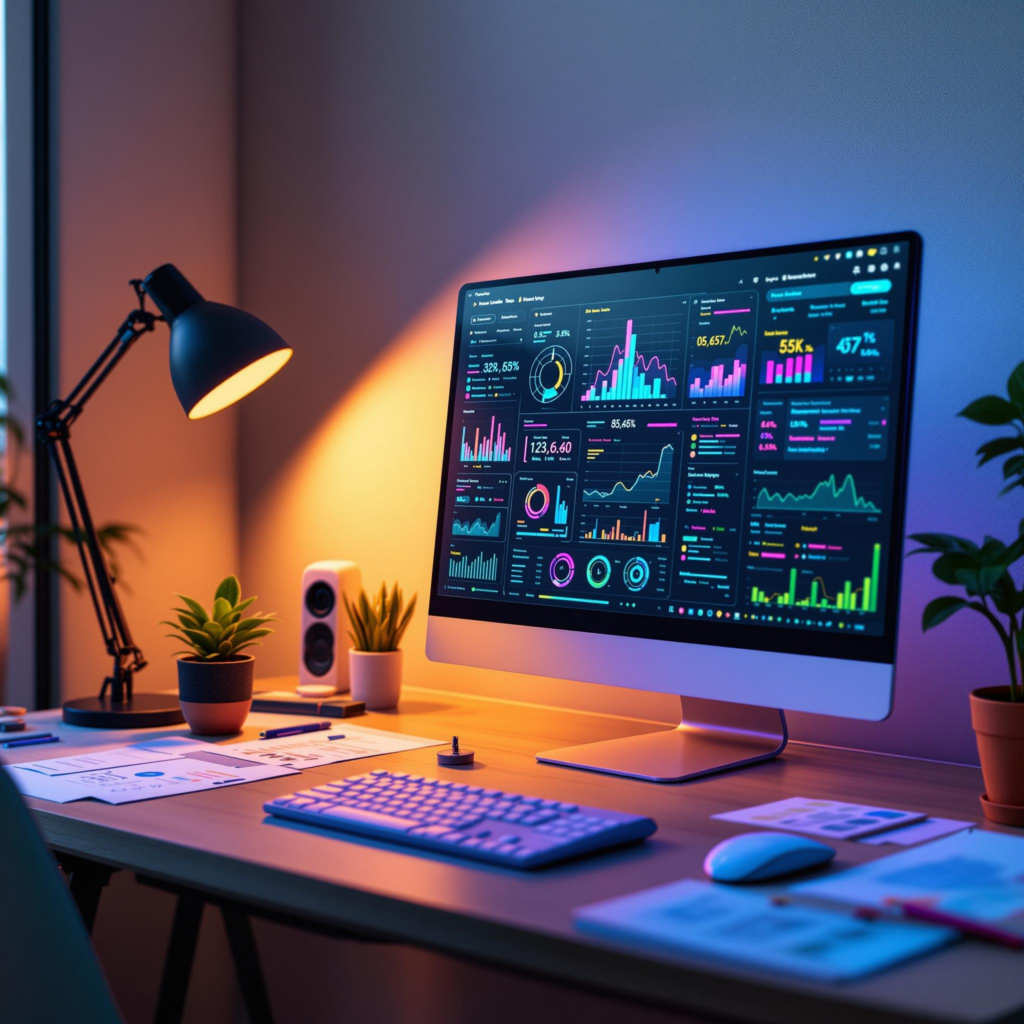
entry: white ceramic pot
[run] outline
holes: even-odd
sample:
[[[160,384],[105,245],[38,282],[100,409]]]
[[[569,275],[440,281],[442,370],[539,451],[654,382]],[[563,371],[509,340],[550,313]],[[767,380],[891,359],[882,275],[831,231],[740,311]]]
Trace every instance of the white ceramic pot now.
[[[368,652],[349,649],[351,699],[364,701],[368,710],[381,710],[393,708],[398,704],[401,690],[402,664],[402,651]]]

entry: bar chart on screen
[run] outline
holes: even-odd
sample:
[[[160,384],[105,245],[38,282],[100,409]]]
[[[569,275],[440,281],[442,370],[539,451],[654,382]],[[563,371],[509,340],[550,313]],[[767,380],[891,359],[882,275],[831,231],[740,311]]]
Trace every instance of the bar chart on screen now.
[[[749,394],[751,382],[748,377],[755,333],[758,297],[753,291],[704,296],[693,299],[690,308],[687,383],[687,400],[701,402],[708,400],[736,402]]]
[[[492,549],[487,554],[483,550],[471,552],[453,544],[448,557],[448,577],[452,580],[494,582],[498,580],[499,560],[498,552]]]
[[[802,338],[787,337],[769,339],[773,343],[768,351],[762,350],[759,379],[760,384],[765,387],[798,386],[823,383],[825,376],[825,352],[817,349]]]
[[[512,437],[516,421],[516,407],[507,407],[500,411],[479,413],[465,409],[459,437],[459,458],[461,462],[478,464],[511,462],[512,458]]]
[[[749,597],[751,603],[799,608],[849,612],[856,611],[875,613],[878,609],[882,544],[874,543],[867,554],[870,560],[863,564],[863,575],[854,575],[851,566],[861,567],[862,553],[855,560],[845,555],[832,564],[844,564],[846,573],[833,569],[828,562],[821,566],[810,567],[801,562],[773,574],[770,583],[767,575],[752,585]],[[812,548],[825,545],[807,545]]]
[[[653,303],[647,302],[589,308],[582,337],[582,390],[579,394],[583,409],[593,409],[612,406],[622,408],[664,408],[675,404],[677,398],[685,313],[679,301]]]

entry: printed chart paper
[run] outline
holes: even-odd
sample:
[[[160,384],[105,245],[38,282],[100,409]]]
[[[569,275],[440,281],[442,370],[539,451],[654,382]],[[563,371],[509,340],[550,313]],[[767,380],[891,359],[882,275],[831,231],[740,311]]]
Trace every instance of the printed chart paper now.
[[[286,764],[296,768],[310,768],[345,761],[431,746],[443,745],[443,741],[351,725],[340,719],[332,730],[275,739],[248,741],[218,746],[218,751],[266,764]],[[343,733],[345,738],[330,740],[329,736]]]
[[[61,775],[47,775],[15,765],[5,766],[18,788],[24,795],[64,803],[91,797],[113,805],[185,793],[196,792],[299,773],[288,766],[260,764],[233,756],[197,750],[184,757],[169,755],[126,766],[108,766],[100,769]]]
[[[716,819],[758,826],[771,829],[780,829],[833,838],[853,839],[912,823],[923,821],[927,816],[921,813],[826,800],[794,797],[740,810],[711,815]]]
[[[935,839],[968,829],[976,827],[975,822],[940,818],[928,818],[921,822],[900,827],[890,831],[863,838],[858,841],[867,845],[890,845],[908,846]]]
[[[883,908],[889,900],[926,903],[949,913],[983,921],[1010,921],[1024,929],[1024,837],[974,829],[946,837],[912,850],[902,851],[821,879],[797,884],[789,890],[795,894]]]
[[[778,905],[767,895],[696,880],[685,880],[577,909],[573,915],[578,928],[612,940],[682,954],[693,954],[745,964],[751,967],[825,981],[843,981],[864,976],[952,942],[958,935],[953,929],[894,920],[862,921],[847,912],[790,904]]]
[[[164,760],[173,755],[167,753],[150,751],[137,746],[121,746],[116,748],[47,759],[33,762],[22,762],[14,766],[23,771],[32,771],[45,776],[59,776],[106,769],[114,769]]]

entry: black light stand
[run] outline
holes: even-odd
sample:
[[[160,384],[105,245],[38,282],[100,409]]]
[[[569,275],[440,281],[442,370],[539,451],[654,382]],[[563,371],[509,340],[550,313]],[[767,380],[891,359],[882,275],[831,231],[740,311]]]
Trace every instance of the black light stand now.
[[[63,709],[65,723],[101,728],[138,728],[179,724],[185,721],[178,702],[174,697],[150,693],[133,694],[133,675],[147,665],[142,653],[132,638],[94,525],[70,445],[70,430],[87,403],[140,336],[153,331],[157,322],[165,322],[170,329],[170,375],[178,398],[189,419],[200,419],[224,409],[262,385],[290,360],[292,348],[262,320],[237,308],[204,299],[174,265],[165,263],[142,280],[131,280],[138,305],[125,319],[116,335],[66,399],[54,401],[36,422],[38,436],[51,452],[81,558],[82,567],[113,670],[105,680],[98,697],[67,701]],[[147,295],[163,315],[145,309]]]
[[[108,654],[113,660],[113,673],[104,680],[99,696],[68,701],[63,705],[63,716],[66,723],[103,728],[135,728],[181,724],[185,720],[178,702],[173,696],[149,693],[133,694],[133,675],[147,665],[141,649],[134,642],[122,608],[92,518],[70,444],[70,430],[87,403],[139,337],[154,330],[155,323],[164,319],[145,309],[145,295],[141,279],[131,280],[139,306],[126,317],[114,338],[65,400],[55,400],[37,420],[37,433],[51,453],[79,551],[84,574]]]

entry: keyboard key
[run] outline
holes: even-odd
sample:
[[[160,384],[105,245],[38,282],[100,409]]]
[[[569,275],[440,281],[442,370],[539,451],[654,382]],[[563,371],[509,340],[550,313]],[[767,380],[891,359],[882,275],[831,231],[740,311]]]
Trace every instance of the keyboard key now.
[[[451,830],[445,826],[433,824],[414,828],[407,834],[419,837],[438,837],[448,834]]]
[[[575,804],[563,803],[558,804],[558,809],[566,813],[572,813],[578,811],[578,806]]]
[[[386,815],[350,807],[335,805],[327,808],[324,812],[324,817],[334,818],[357,825],[365,825],[401,833],[410,832],[415,826],[415,822],[391,815]]]

